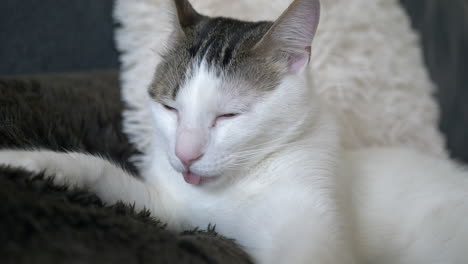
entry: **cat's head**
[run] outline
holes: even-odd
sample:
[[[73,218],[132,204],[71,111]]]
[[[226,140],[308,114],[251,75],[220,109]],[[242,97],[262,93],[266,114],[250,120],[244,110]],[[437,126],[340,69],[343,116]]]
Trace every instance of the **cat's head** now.
[[[207,183],[226,179],[236,171],[243,170],[290,140],[300,132],[301,125],[310,108],[310,88],[305,77],[304,70],[309,62],[312,40],[318,26],[320,5],[318,0],[295,0],[285,12],[274,22],[247,22],[224,18],[203,16],[196,12],[187,0],[173,0],[174,14],[173,31],[168,42],[167,48],[162,54],[162,62],[158,65],[154,80],[149,89],[149,93],[152,99],[152,110],[160,142],[165,142],[164,149],[172,167],[183,175],[186,182],[192,184]]]

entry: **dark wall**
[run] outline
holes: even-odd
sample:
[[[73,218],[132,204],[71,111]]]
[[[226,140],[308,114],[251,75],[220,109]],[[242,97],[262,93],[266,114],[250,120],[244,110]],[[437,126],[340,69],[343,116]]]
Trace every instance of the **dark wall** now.
[[[70,0],[66,1],[50,0],[0,0],[0,75],[6,75],[45,72],[83,71],[93,69],[114,68],[118,67],[117,56],[113,40],[112,0]]]
[[[419,31],[424,48],[424,56],[432,78],[439,87],[436,96],[441,108],[441,117],[440,128],[446,134],[448,147],[453,157],[463,160],[468,162],[468,0],[401,0],[411,17],[414,27]]]

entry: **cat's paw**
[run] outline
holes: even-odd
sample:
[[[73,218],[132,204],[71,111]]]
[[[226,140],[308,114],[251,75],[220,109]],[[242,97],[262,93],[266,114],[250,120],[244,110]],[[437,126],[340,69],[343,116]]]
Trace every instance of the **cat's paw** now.
[[[48,161],[47,157],[48,156],[36,151],[10,150],[0,150],[0,167],[15,168],[22,169],[32,173],[32,177],[42,174],[46,177],[53,177],[55,184],[61,185],[66,184],[64,174],[52,166]]]
[[[26,151],[6,150],[0,150],[0,167],[16,168],[21,169],[37,174],[41,173],[43,169],[40,164],[38,160],[31,157]]]

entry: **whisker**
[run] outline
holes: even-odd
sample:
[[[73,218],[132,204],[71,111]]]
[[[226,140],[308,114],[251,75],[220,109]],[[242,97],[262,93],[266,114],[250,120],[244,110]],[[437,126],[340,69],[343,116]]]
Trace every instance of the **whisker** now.
[[[269,150],[274,147],[279,148],[291,145],[295,145],[298,143],[300,144],[301,142],[292,142],[294,143],[289,143],[281,144],[279,145],[261,149],[255,152],[240,155],[236,153],[231,154],[228,158],[227,160],[231,167],[232,166],[240,166],[248,164],[252,161],[252,157],[256,157],[254,156],[256,155]],[[303,144],[302,146],[306,147],[309,144]]]
[[[277,138],[273,140],[258,144],[250,146],[243,151],[246,151],[253,150],[258,148],[259,147],[266,145],[270,145],[276,142],[281,141],[287,136],[282,136],[284,137]],[[300,133],[300,131],[295,131],[291,134],[287,134],[288,137],[293,136],[294,136]]]
[[[270,146],[263,148],[252,150],[246,150],[232,153],[231,155],[234,156],[239,156],[237,157],[256,155],[254,154],[260,153],[264,151],[269,150],[273,148],[278,148],[287,146],[291,145],[295,145],[301,142],[288,142],[286,143]]]

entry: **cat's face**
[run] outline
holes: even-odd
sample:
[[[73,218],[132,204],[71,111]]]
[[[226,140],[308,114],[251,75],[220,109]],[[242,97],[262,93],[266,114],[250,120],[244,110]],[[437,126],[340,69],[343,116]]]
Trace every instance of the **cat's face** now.
[[[303,110],[307,103],[308,91],[301,73],[308,61],[311,41],[316,28],[312,22],[308,29],[296,17],[304,17],[304,8],[308,7],[312,17],[318,16],[318,0],[296,0],[287,11],[275,24],[267,22],[251,23],[222,18],[210,18],[200,15],[194,11],[188,2],[175,0],[175,5],[178,15],[178,21],[170,41],[170,47],[164,52],[148,94],[152,97],[152,110],[159,139],[165,142],[165,152],[170,163],[175,170],[181,173],[187,183],[196,184],[225,180],[236,171],[247,168],[282,144],[286,143],[288,137],[292,135]],[[296,30],[298,41],[291,40],[291,30]],[[317,17],[310,21],[318,21]]]

